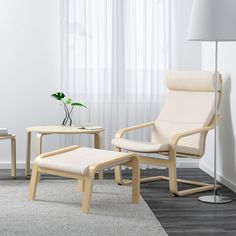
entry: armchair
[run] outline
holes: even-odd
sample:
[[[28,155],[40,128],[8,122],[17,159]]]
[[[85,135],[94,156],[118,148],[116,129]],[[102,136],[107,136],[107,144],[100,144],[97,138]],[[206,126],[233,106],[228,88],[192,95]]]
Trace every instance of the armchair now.
[[[182,196],[198,192],[206,191],[214,189],[214,185],[200,182],[180,179],[177,178],[176,161],[176,157],[184,158],[188,157],[197,158],[201,158],[204,154],[206,136],[209,130],[213,129],[215,124],[214,119],[214,72],[198,72],[176,71],[169,71],[166,75],[166,81],[169,92],[164,106],[156,121],[153,121],[119,130],[112,141],[115,150],[119,151],[124,150],[139,153],[139,162],[142,163],[161,166],[166,166],[168,169],[169,176],[157,176],[142,178],[140,182],[146,182],[158,180],[168,180],[170,192],[175,195]],[[152,128],[152,136],[150,142],[144,142],[136,140],[131,140],[123,138],[124,133],[138,129],[148,127]],[[127,180],[123,180],[120,166],[115,167],[115,178],[117,183],[123,185],[128,184],[132,181]],[[182,190],[178,190],[177,182],[193,185],[197,185],[198,187]],[[218,79],[218,95],[217,97],[218,111],[221,97],[221,78],[219,74]],[[145,156],[145,153],[153,153],[168,157],[164,158]],[[217,188],[221,187],[217,184]]]

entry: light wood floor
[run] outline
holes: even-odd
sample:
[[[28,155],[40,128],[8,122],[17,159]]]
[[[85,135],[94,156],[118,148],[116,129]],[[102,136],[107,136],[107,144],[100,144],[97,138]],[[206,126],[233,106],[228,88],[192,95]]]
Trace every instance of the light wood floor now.
[[[195,236],[225,236],[223,235],[232,236],[236,236],[236,194],[224,187],[218,193],[224,195],[234,198],[233,203],[218,205],[202,203],[197,200],[198,197],[209,193],[209,192],[191,195],[184,197],[174,197],[169,193],[167,181],[147,183],[141,185],[141,193],[144,199],[159,221],[170,236],[174,235],[183,236],[188,235]],[[212,178],[199,169],[178,169],[178,177],[183,178],[212,183]],[[162,175],[166,175],[166,170],[151,169],[153,170],[145,170],[141,171],[141,176]],[[11,179],[10,174],[10,170],[0,170],[0,180]],[[23,170],[17,170],[17,179],[25,179]],[[114,178],[113,171],[109,171],[104,174],[104,178]],[[56,179],[59,177],[54,177],[45,175],[42,179]],[[124,177],[129,177],[130,175],[129,171],[126,171]],[[185,187],[182,183],[179,188],[183,188]]]

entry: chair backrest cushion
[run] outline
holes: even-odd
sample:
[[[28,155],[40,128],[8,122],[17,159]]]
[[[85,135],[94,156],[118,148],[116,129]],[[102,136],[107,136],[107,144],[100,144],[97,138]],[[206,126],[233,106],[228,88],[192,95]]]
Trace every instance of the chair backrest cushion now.
[[[156,121],[152,134],[152,143],[170,143],[171,139],[175,134],[206,126],[210,124],[214,116],[214,103],[215,99],[214,88],[214,72],[184,72],[168,72],[166,78],[169,91],[165,104],[159,116]],[[184,154],[201,155],[204,151],[205,135],[197,134],[181,139],[178,144],[179,145],[185,147],[190,147],[196,150],[197,148],[197,153],[186,153]],[[221,81],[219,74],[218,79],[218,83],[217,104],[220,101]]]
[[[169,90],[191,91],[210,92],[214,92],[214,72],[210,72],[204,71],[205,72],[197,71],[170,71],[166,73],[166,83]],[[218,74],[217,85],[217,90],[221,92],[221,78],[220,74]]]

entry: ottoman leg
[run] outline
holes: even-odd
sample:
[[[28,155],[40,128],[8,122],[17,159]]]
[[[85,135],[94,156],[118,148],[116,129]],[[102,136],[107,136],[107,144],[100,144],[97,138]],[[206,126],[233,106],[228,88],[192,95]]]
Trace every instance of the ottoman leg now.
[[[138,158],[135,156],[134,158],[133,156],[132,165],[132,202],[134,203],[138,203],[140,199],[140,171]]]
[[[90,205],[92,192],[93,184],[93,178],[89,177],[89,178],[85,180],[85,189],[83,199],[82,207],[82,211],[85,213],[89,213],[90,209]]]
[[[85,181],[83,180],[78,180],[78,188],[79,192],[84,192],[85,185]]]
[[[115,167],[115,180],[118,185],[128,185],[132,183],[132,180],[126,179],[124,180],[122,176],[122,172],[121,165],[119,165]]]
[[[41,173],[39,171],[37,174],[37,182],[40,182],[41,178]]]
[[[31,178],[29,190],[29,194],[28,196],[29,200],[34,200],[36,195],[36,191],[38,182],[38,177],[39,173],[38,171],[38,167],[39,166],[35,165],[33,167]]]
[[[98,172],[98,179],[101,180],[103,179],[103,170],[102,170]]]
[[[122,175],[121,166],[119,165],[115,167],[115,179],[116,183],[121,185],[122,183]]]

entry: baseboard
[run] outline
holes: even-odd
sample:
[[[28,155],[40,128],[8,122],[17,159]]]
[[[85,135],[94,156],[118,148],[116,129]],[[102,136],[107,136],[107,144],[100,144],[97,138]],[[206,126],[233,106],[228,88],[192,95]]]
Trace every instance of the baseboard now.
[[[221,175],[217,174],[217,180],[224,185],[236,193],[236,184],[233,183],[233,182],[226,178]],[[204,163],[200,162],[199,164],[199,168],[205,172],[209,175],[213,177],[214,175],[213,169],[208,166]]]
[[[10,169],[11,167],[11,163],[9,162],[0,162],[0,169]],[[25,162],[17,162],[16,167],[18,169],[25,169]],[[32,162],[31,165],[32,167]]]
[[[199,168],[199,160],[195,160],[191,159],[188,160],[184,159],[178,159],[177,162],[177,168]],[[10,169],[11,167],[11,163],[9,162],[0,162],[0,169]],[[17,169],[25,169],[25,162],[17,162]],[[153,168],[156,168],[156,166],[153,166]],[[32,163],[31,161],[31,165],[32,167]]]
[[[199,168],[199,160],[193,159],[177,159],[177,168]]]

